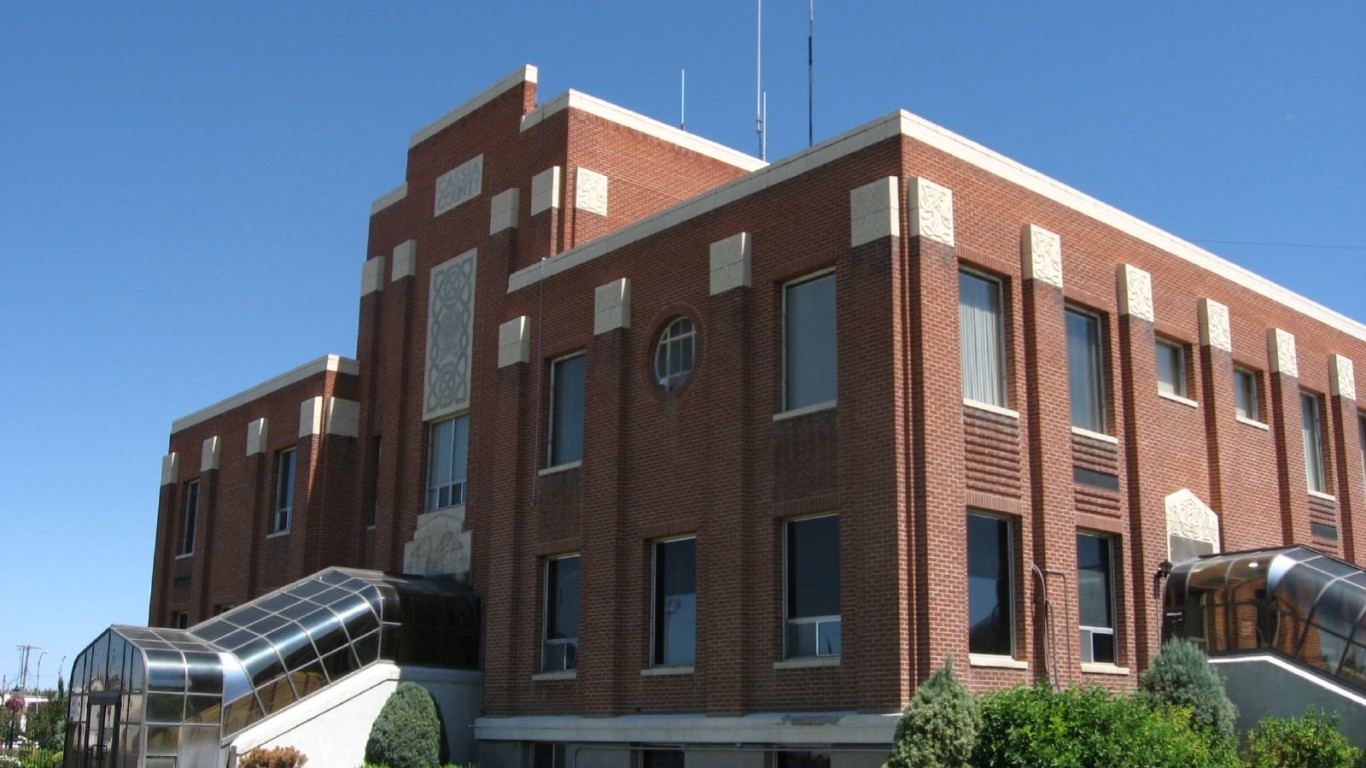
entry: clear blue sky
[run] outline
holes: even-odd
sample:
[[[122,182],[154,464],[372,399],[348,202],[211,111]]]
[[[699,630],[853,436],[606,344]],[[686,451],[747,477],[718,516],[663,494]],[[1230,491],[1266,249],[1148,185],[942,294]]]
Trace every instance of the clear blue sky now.
[[[687,70],[687,129],[754,154],[754,0],[261,3],[0,2],[0,398],[8,416],[0,445],[0,675],[16,675],[19,643],[44,647],[43,684],[110,623],[145,624],[161,460],[172,420],[325,353],[354,354],[359,282],[370,202],[402,181],[409,135],[526,62],[539,66],[542,102],[574,87],[665,122],[678,122],[680,70]],[[953,2],[817,0],[815,132],[818,141],[902,107],[1241,264],[1359,321],[1366,315],[1366,2]],[[769,108],[769,160],[806,146],[806,1],[768,0],[765,4],[764,66]]]

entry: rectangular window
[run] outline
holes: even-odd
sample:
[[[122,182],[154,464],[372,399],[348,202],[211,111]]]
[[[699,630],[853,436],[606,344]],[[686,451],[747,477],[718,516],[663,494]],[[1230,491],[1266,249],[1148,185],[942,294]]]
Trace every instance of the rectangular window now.
[[[532,747],[532,768],[566,768],[567,764],[566,753],[566,748],[565,744],[549,743],[534,743]]]
[[[200,482],[196,480],[185,484],[185,498],[181,524],[181,533],[179,555],[188,555],[194,552],[199,502]]]
[[[1258,386],[1258,378],[1256,372],[1240,368],[1235,368],[1235,400],[1237,417],[1252,421],[1260,421],[1260,412]]]
[[[1321,493],[1327,493],[1325,478],[1323,447],[1319,400],[1317,396],[1309,393],[1301,392],[1301,404],[1305,470],[1309,490]]]
[[[641,768],[685,768],[685,758],[683,750],[673,749],[647,749],[642,751],[640,763]]]
[[[1066,312],[1067,351],[1071,417],[1073,426],[1099,433],[1106,433],[1106,404],[1103,373],[1102,340],[1100,321],[1096,316],[1069,308]]]
[[[220,604],[216,604],[213,609],[213,615],[216,616],[220,615],[229,611],[236,607],[234,604],[228,603],[224,603]]]
[[[296,469],[296,451],[292,449],[278,453],[276,479],[274,513],[272,522],[271,533],[289,532],[292,522],[292,512],[294,497]]]
[[[1188,393],[1185,354],[1185,349],[1182,345],[1159,338],[1156,343],[1158,382],[1158,391],[1163,394],[1184,398],[1188,398]]]
[[[1116,659],[1115,642],[1114,574],[1112,563],[1112,538],[1080,532],[1077,536],[1077,555],[1081,648],[1081,662],[1086,663],[1114,663]]]
[[[431,511],[464,504],[467,474],[469,416],[461,416],[431,424],[429,428],[428,463],[426,510]]]
[[[967,553],[969,613],[969,649],[970,653],[1009,656],[1014,655],[1013,615],[1012,526],[1010,520],[981,514],[968,514],[967,519]]]
[[[657,666],[692,666],[695,658],[696,608],[696,538],[687,538],[660,542],[654,544],[653,625],[653,647],[651,664]]]
[[[189,613],[184,611],[176,611],[172,613],[171,627],[179,629],[186,629],[190,626],[189,617]]]
[[[786,750],[775,753],[774,768],[831,768],[831,751]]]
[[[1001,407],[1007,407],[1004,344],[1004,333],[1001,282],[969,272],[960,272],[959,281],[960,325],[960,346],[963,398]]]
[[[551,366],[550,419],[550,432],[548,466],[553,467],[582,460],[582,450],[584,427],[585,381],[585,355],[578,354],[554,361]]]
[[[1363,467],[1366,467],[1366,415],[1359,415],[1359,435],[1361,451],[1361,455]],[[1366,476],[1365,474],[1362,481],[1366,482]]]
[[[786,523],[785,604],[785,654],[787,658],[829,656],[838,656],[841,652],[841,615],[840,551],[838,515],[827,515]]]
[[[561,672],[575,670],[577,666],[578,622],[580,595],[579,576],[580,557],[575,555],[547,559],[545,577],[545,609],[542,672]]]
[[[835,401],[837,397],[837,352],[835,276],[832,271],[816,277],[804,279],[784,286],[784,411]]]

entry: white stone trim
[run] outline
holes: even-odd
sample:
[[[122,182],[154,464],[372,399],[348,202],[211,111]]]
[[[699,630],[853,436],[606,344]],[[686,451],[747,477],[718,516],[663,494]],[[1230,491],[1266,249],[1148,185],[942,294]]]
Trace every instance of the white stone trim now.
[[[326,372],[336,372],[342,374],[356,376],[359,372],[358,364],[355,360],[334,355],[326,355],[282,374],[212,405],[176,420],[172,424],[171,433],[176,433],[202,422],[313,376]]]
[[[416,255],[417,241],[410,239],[394,247],[393,252],[393,264],[391,276],[391,281],[396,282],[403,278],[416,276]]]
[[[543,477],[574,469],[580,468],[583,465],[581,460],[571,461],[538,470],[538,476]]]
[[[741,232],[710,245],[710,295],[714,296],[739,287],[752,287],[752,238],[748,232]]]
[[[1308,493],[1310,497],[1331,502],[1336,502],[1338,498],[1334,495],[1310,489],[1309,488]]]
[[[640,676],[645,677],[659,677],[689,675],[694,674],[695,668],[691,665],[685,666],[663,666],[642,668],[640,671]]]
[[[1022,264],[1025,279],[1034,279],[1061,289],[1063,285],[1062,259],[1060,235],[1033,224],[1024,226],[1022,233]]]
[[[854,247],[889,236],[900,237],[899,194],[897,177],[886,177],[850,191],[850,246]]]
[[[1199,320],[1201,344],[1230,353],[1232,352],[1229,310],[1227,306],[1212,299],[1206,298],[1200,300]]]
[[[406,198],[408,190],[408,184],[404,182],[394,189],[372,202],[371,211],[371,215],[373,216],[388,207]]]
[[[543,211],[561,208],[561,167],[556,165],[537,173],[532,179],[532,190],[530,206],[530,216],[534,217]]]
[[[1263,422],[1246,418],[1237,415],[1236,420],[1239,423],[1266,431],[1270,430],[1269,425]]]
[[[838,667],[842,664],[841,656],[823,656],[819,657],[804,657],[777,661],[772,664],[774,670],[811,669],[815,668]]]
[[[1000,655],[969,653],[969,663],[971,667],[1027,670],[1029,666],[1027,662],[1008,656]]]
[[[503,323],[499,327],[499,344],[498,365],[499,369],[513,365],[528,363],[530,359],[530,325],[528,316],[523,315]]]
[[[410,149],[430,138],[442,130],[486,104],[505,92],[519,86],[525,82],[535,84],[538,79],[538,71],[536,67],[528,64],[519,68],[496,83],[492,86],[444,115],[413,134],[410,140]]]
[[[525,132],[553,114],[569,109],[574,109],[645,134],[693,152],[748,171],[752,171],[767,166],[765,162],[749,155],[578,91],[568,90],[522,118],[521,130]]]
[[[1197,401],[1181,396],[1165,392],[1159,390],[1158,395],[1160,398],[1193,408],[1198,408],[1199,404]]]
[[[1339,396],[1347,400],[1356,400],[1354,365],[1352,360],[1339,354],[1332,354],[1330,358],[1330,379],[1331,395]]]
[[[302,401],[300,405],[299,430],[298,437],[302,439],[323,433],[323,423],[324,415],[323,398],[319,395]]]
[[[1018,420],[1021,417],[1018,411],[988,403],[983,402],[968,398],[963,398],[963,404],[968,407],[996,414],[1002,416]]]
[[[268,420],[264,416],[249,423],[247,428],[246,451],[247,456],[265,453],[268,448]]]
[[[955,246],[955,234],[952,190],[922,177],[912,177],[909,181],[908,197],[910,236],[920,237],[938,242],[951,247]]]
[[[1279,328],[1269,328],[1268,333],[1268,348],[1270,368],[1272,372],[1298,378],[1297,354],[1294,335],[1289,332]]]
[[[359,437],[360,417],[360,402],[353,400],[332,397],[328,408],[326,428],[326,434],[354,438]]]
[[[1081,662],[1080,668],[1083,673],[1107,675],[1120,676],[1125,676],[1130,674],[1130,668],[1117,666],[1113,664]]]
[[[575,191],[575,208],[584,211],[604,216],[608,216],[608,193],[609,181],[607,175],[579,166],[576,170]]]
[[[630,328],[630,312],[631,292],[629,279],[623,277],[596,288],[595,293],[594,335],[601,335],[614,330]]]
[[[496,195],[491,199],[490,210],[490,236],[511,228],[517,228],[520,198],[520,190],[514,186]]]
[[[1262,663],[1274,665],[1294,676],[1354,703],[1359,707],[1366,707],[1366,697],[1346,689],[1335,682],[1325,679],[1318,673],[1312,672],[1272,655],[1257,655],[1253,656],[1210,657],[1209,661],[1212,665]]]
[[[163,456],[161,467],[161,485],[164,486],[178,482],[179,459],[177,452],[172,452]]]
[[[374,256],[366,261],[363,266],[361,285],[361,297],[365,296],[371,293],[380,291],[383,287],[383,277],[386,261],[385,256]]]
[[[1193,492],[1188,489],[1183,488],[1165,497],[1164,502],[1166,527],[1168,539],[1168,559],[1170,559],[1170,535],[1176,535],[1188,539],[1210,543],[1216,553],[1221,551],[1218,515]]]
[[[869,714],[842,712],[775,712],[735,716],[693,715],[632,715],[612,717],[554,716],[482,717],[474,721],[475,739],[482,741],[544,741],[581,743],[742,744],[808,745],[813,744],[850,745],[878,745],[885,748],[892,740],[901,713]]]
[[[201,464],[200,469],[201,473],[220,469],[221,440],[219,436],[214,436],[204,440],[202,445],[201,456]]]
[[[771,417],[774,422],[798,417],[817,412],[836,409],[838,405],[838,400],[827,401],[784,411],[775,414]]]
[[[433,193],[433,217],[439,216],[467,202],[476,198],[482,194],[483,162],[484,157],[481,153],[437,177]]]
[[[1071,428],[1072,434],[1092,439],[1117,445],[1119,441],[1117,437],[1108,434],[1096,432],[1081,427],[1073,426]]]
[[[1119,301],[1119,311],[1121,315],[1127,315],[1151,322],[1155,321],[1151,280],[1151,276],[1148,272],[1128,264],[1122,264],[1117,266],[1117,297]]]
[[[570,670],[566,671],[538,673],[531,676],[531,681],[542,681],[573,680],[577,679],[577,670]]]

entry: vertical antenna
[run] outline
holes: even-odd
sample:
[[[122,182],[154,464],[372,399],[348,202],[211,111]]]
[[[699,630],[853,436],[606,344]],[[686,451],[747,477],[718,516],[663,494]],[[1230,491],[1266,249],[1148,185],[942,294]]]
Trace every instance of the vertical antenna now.
[[[757,0],[756,54],[756,133],[759,141],[760,159],[765,161],[765,144],[764,107],[765,97],[762,85],[762,0]]]
[[[681,69],[680,82],[680,129],[685,129],[686,123],[686,69]]]
[[[762,118],[761,125],[763,126],[760,137],[760,160],[766,160],[766,129],[767,107],[767,94],[765,89],[762,96]]]
[[[814,0],[809,0],[809,6],[808,57],[808,145],[812,146],[814,142],[813,115],[814,67]]]

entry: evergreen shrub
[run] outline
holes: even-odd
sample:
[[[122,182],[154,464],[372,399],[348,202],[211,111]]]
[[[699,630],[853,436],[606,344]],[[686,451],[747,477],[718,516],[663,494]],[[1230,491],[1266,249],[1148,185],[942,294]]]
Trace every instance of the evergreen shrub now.
[[[1192,725],[1204,732],[1221,748],[1232,749],[1236,744],[1236,732],[1237,708],[1227,697],[1222,677],[1208,662],[1207,658],[1200,648],[1188,640],[1177,638],[1165,643],[1162,650],[1139,676],[1139,688],[1145,698],[1154,706],[1168,705],[1190,709]]]
[[[381,764],[390,768],[440,768],[442,748],[442,728],[436,704],[427,690],[416,683],[402,682],[386,702],[373,725],[365,750],[365,762]]]
[[[979,707],[976,701],[954,676],[951,657],[945,668],[935,671],[917,690],[898,723],[891,756],[886,768],[966,768],[970,765],[980,723]]]
[[[1244,758],[1249,768],[1356,768],[1363,764],[1363,752],[1337,730],[1337,713],[1328,714],[1320,710],[1311,710],[1305,717],[1279,718],[1264,718],[1250,735]]]

